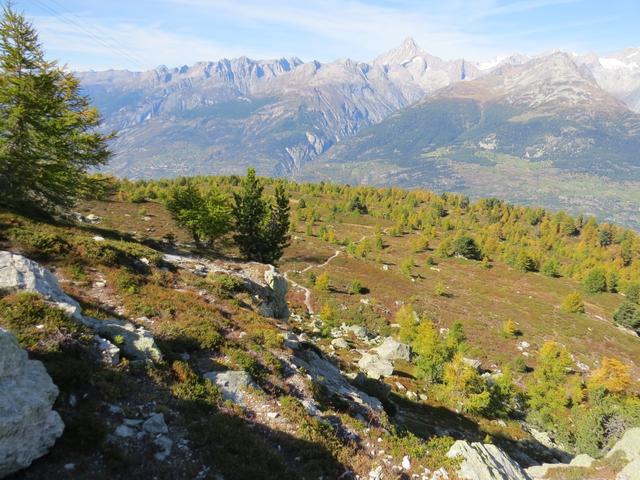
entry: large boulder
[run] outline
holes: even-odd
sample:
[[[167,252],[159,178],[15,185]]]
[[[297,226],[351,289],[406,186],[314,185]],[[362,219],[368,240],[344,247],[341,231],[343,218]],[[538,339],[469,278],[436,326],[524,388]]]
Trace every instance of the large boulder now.
[[[0,251],[0,290],[12,292],[31,292],[40,294],[48,301],[62,309],[74,319],[82,323],[100,335],[113,340],[117,337],[121,338],[122,342],[119,346],[128,357],[137,360],[145,360],[162,361],[162,355],[150,333],[142,327],[137,327],[126,320],[112,319],[102,321],[83,315],[79,303],[65,293],[61,288],[55,276],[47,269],[24,256],[5,251]]]
[[[30,292],[37,293],[64,310],[71,316],[79,320],[82,318],[80,304],[63,292],[55,276],[47,269],[35,262],[23,256],[6,251],[0,251],[0,289],[9,292]]]
[[[46,454],[63,432],[64,425],[58,413],[51,409],[58,394],[58,389],[53,383],[41,362],[28,359],[27,352],[20,348],[15,338],[8,332],[0,328],[0,478],[27,467],[36,459]]]
[[[606,456],[608,458],[620,451],[623,451],[629,461],[640,460],[640,428],[631,428],[626,431],[622,437],[611,449]]]
[[[309,349],[300,351],[291,361],[299,368],[304,368],[306,372],[310,375],[313,381],[324,386],[331,394],[336,395],[353,405],[375,413],[379,413],[383,411],[382,403],[376,398],[368,395],[355,387],[345,378],[339,368],[314,350]]]
[[[411,348],[407,345],[399,342],[390,337],[386,337],[381,345],[373,349],[377,353],[380,358],[387,360],[402,360],[409,361],[411,357]]]
[[[219,372],[209,372],[202,375],[218,386],[224,399],[229,400],[235,403],[243,405],[244,403],[245,392],[250,388],[259,389],[259,387],[248,373],[242,370],[232,371],[234,370]]]
[[[536,465],[525,469],[526,473],[533,479],[545,479],[551,469],[559,469],[571,467],[576,467],[589,468],[593,463],[596,460],[587,454],[580,454],[572,459],[570,463],[545,463],[541,465]]]
[[[470,480],[530,480],[530,478],[520,466],[500,449],[496,446],[491,444],[484,444],[477,442],[470,443],[463,440],[457,440],[446,455],[451,458],[462,457],[462,462],[458,471],[458,475],[461,479]]]
[[[287,280],[272,266],[264,272],[264,280],[267,288],[265,302],[261,304],[261,314],[265,316],[281,319],[288,319],[290,312],[286,300],[286,296],[288,288]]]
[[[394,368],[392,362],[386,359],[382,358],[376,354],[364,353],[358,362],[358,366],[369,378],[378,379],[392,375]]]

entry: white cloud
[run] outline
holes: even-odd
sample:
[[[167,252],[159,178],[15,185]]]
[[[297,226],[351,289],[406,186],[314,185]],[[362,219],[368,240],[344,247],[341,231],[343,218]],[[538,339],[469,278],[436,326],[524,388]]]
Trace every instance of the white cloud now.
[[[236,47],[231,48],[211,41],[193,36],[182,35],[164,30],[155,25],[138,25],[124,23],[108,26],[101,25],[97,19],[83,18],[80,30],[77,20],[66,17],[35,17],[34,22],[39,31],[41,39],[48,52],[66,52],[66,57],[76,59],[69,62],[69,67],[75,70],[122,68],[141,70],[153,68],[159,65],[176,66],[194,63],[198,61],[214,60],[225,57],[252,54]],[[254,52],[257,57],[263,52]]]

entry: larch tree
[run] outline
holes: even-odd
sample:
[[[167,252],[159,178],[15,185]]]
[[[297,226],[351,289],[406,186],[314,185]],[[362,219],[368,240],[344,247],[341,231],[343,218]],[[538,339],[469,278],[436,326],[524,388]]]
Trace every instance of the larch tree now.
[[[100,117],[87,98],[80,93],[79,81],[69,72],[54,62],[46,60],[35,29],[28,20],[9,5],[4,7],[0,21],[0,192],[0,203],[8,208],[53,210],[57,207],[69,207],[81,196],[93,188],[86,171],[106,163],[110,156],[106,143],[109,137],[98,132]]]

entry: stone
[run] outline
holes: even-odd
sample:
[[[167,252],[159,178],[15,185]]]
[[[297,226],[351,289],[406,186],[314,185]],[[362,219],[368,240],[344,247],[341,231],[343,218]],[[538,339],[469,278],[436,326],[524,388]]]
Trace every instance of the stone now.
[[[161,351],[157,346],[153,337],[149,331],[142,327],[138,327],[128,321],[119,319],[112,318],[105,320],[100,320],[85,316],[81,318],[83,323],[100,335],[112,339],[118,337],[122,337],[122,343],[118,345],[123,354],[132,359],[145,361],[150,360],[157,363],[161,362],[163,357]]]
[[[102,362],[108,365],[114,366],[119,364],[120,360],[119,356],[120,352],[119,348],[108,340],[96,335],[94,338],[94,342],[96,343],[96,347],[100,355]]]
[[[615,480],[640,480],[640,459],[635,459],[637,460],[632,461],[628,464],[616,475]]]
[[[595,460],[594,458],[587,454],[578,454],[571,460],[570,465],[574,467],[590,468]]]
[[[628,460],[632,462],[640,459],[640,427],[638,428],[632,428],[627,430],[624,434],[621,439],[617,441],[610,451],[606,454],[606,458],[613,456],[616,452],[621,451],[625,454]]]
[[[284,339],[283,344],[284,346],[293,350],[296,350],[300,348],[300,343],[301,341],[299,336],[294,333],[290,332],[286,332],[281,334]]]
[[[284,276],[279,273],[272,265],[264,274],[264,280],[268,289],[267,300],[261,306],[261,313],[265,316],[281,319],[288,319],[290,312],[287,305],[286,296],[288,288],[288,283]]]
[[[480,360],[463,357],[463,362],[468,366],[476,370],[479,370],[481,366],[481,362]]]
[[[379,357],[388,360],[399,360],[410,361],[411,355],[411,348],[407,345],[399,342],[390,337],[386,337],[381,345],[373,349],[377,353]]]
[[[331,341],[331,344],[334,348],[339,349],[348,349],[349,347],[349,343],[348,345],[347,341],[342,338],[336,338]]]
[[[50,271],[24,256],[5,251],[0,251],[0,290],[15,292],[28,292],[39,293],[47,300],[55,304],[74,318],[81,319],[81,309],[78,303],[62,291],[56,278]]]
[[[265,415],[270,419],[274,419],[278,417],[279,415],[279,413],[277,412],[269,412]]]
[[[402,466],[404,470],[410,470],[411,468],[411,464],[410,457],[407,455],[405,455],[402,460]]]
[[[462,456],[462,462],[458,471],[458,475],[461,479],[470,480],[529,480],[529,476],[519,465],[496,446],[491,444],[484,444],[477,442],[470,443],[463,440],[457,440],[446,455],[450,458]]]
[[[327,388],[329,392],[338,396],[349,403],[360,408],[378,413],[383,411],[382,403],[376,398],[368,395],[355,387],[345,378],[339,368],[324,357],[314,351],[309,349],[300,352],[292,359],[292,363],[299,368],[304,368],[313,381],[322,385]]]
[[[242,370],[234,371],[231,370],[222,372],[209,372],[204,374],[204,377],[207,378],[220,388],[223,398],[230,400],[237,404],[244,405],[244,400],[245,392],[250,388],[259,389],[259,387],[248,373]]]
[[[388,360],[380,358],[378,355],[368,353],[364,353],[358,362],[358,366],[369,378],[378,379],[383,377],[392,375],[394,369],[392,363]]]
[[[125,424],[120,424],[116,429],[114,433],[117,436],[123,438],[127,438],[132,437],[137,433],[134,429],[129,426]]]
[[[63,310],[73,318],[93,330],[101,336],[113,339],[117,336],[122,336],[123,342],[120,348],[124,354],[135,360],[151,360],[158,362],[162,360],[162,355],[150,333],[141,327],[137,327],[126,320],[112,319],[102,321],[83,315],[79,303],[63,292],[55,276],[47,269],[35,262],[23,256],[0,250],[0,290],[14,291],[19,292],[26,291],[40,294],[47,300]]]
[[[352,332],[358,339],[363,340],[368,340],[370,336],[370,332],[364,327],[359,325],[348,325],[342,324],[341,329],[346,332]]]
[[[155,458],[160,461],[164,461],[170,454],[173,446],[173,442],[168,436],[164,435],[158,435],[154,440],[154,444],[161,450],[154,455]]]
[[[383,475],[383,466],[379,466],[374,469],[372,469],[369,473],[369,480],[381,480],[384,478]]]
[[[52,408],[59,392],[41,362],[29,359],[26,351],[20,348],[14,335],[0,328],[0,478],[27,467],[36,459],[46,454],[63,432],[64,424],[58,414]],[[4,272],[0,271],[0,277]]]
[[[87,222],[93,224],[95,224],[100,223],[101,219],[102,218],[95,214],[90,214],[84,217]]]
[[[151,434],[164,434],[168,433],[168,428],[165,422],[163,413],[157,413],[150,416],[142,425],[143,430]]]

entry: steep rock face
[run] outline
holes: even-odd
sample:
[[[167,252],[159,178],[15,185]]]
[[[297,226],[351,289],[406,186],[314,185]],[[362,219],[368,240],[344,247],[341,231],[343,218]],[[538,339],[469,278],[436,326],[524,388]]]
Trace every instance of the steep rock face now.
[[[58,413],[52,410],[53,403],[58,395],[58,391],[41,362],[28,359],[27,352],[19,347],[15,338],[8,332],[0,328],[0,478],[27,467],[36,459],[47,453],[63,432],[64,425]]]
[[[451,458],[462,456],[462,462],[458,474],[462,478],[468,480],[529,480],[530,478],[515,461],[514,461],[495,445],[476,442],[470,443],[463,440],[458,440],[451,448],[447,455]]]

